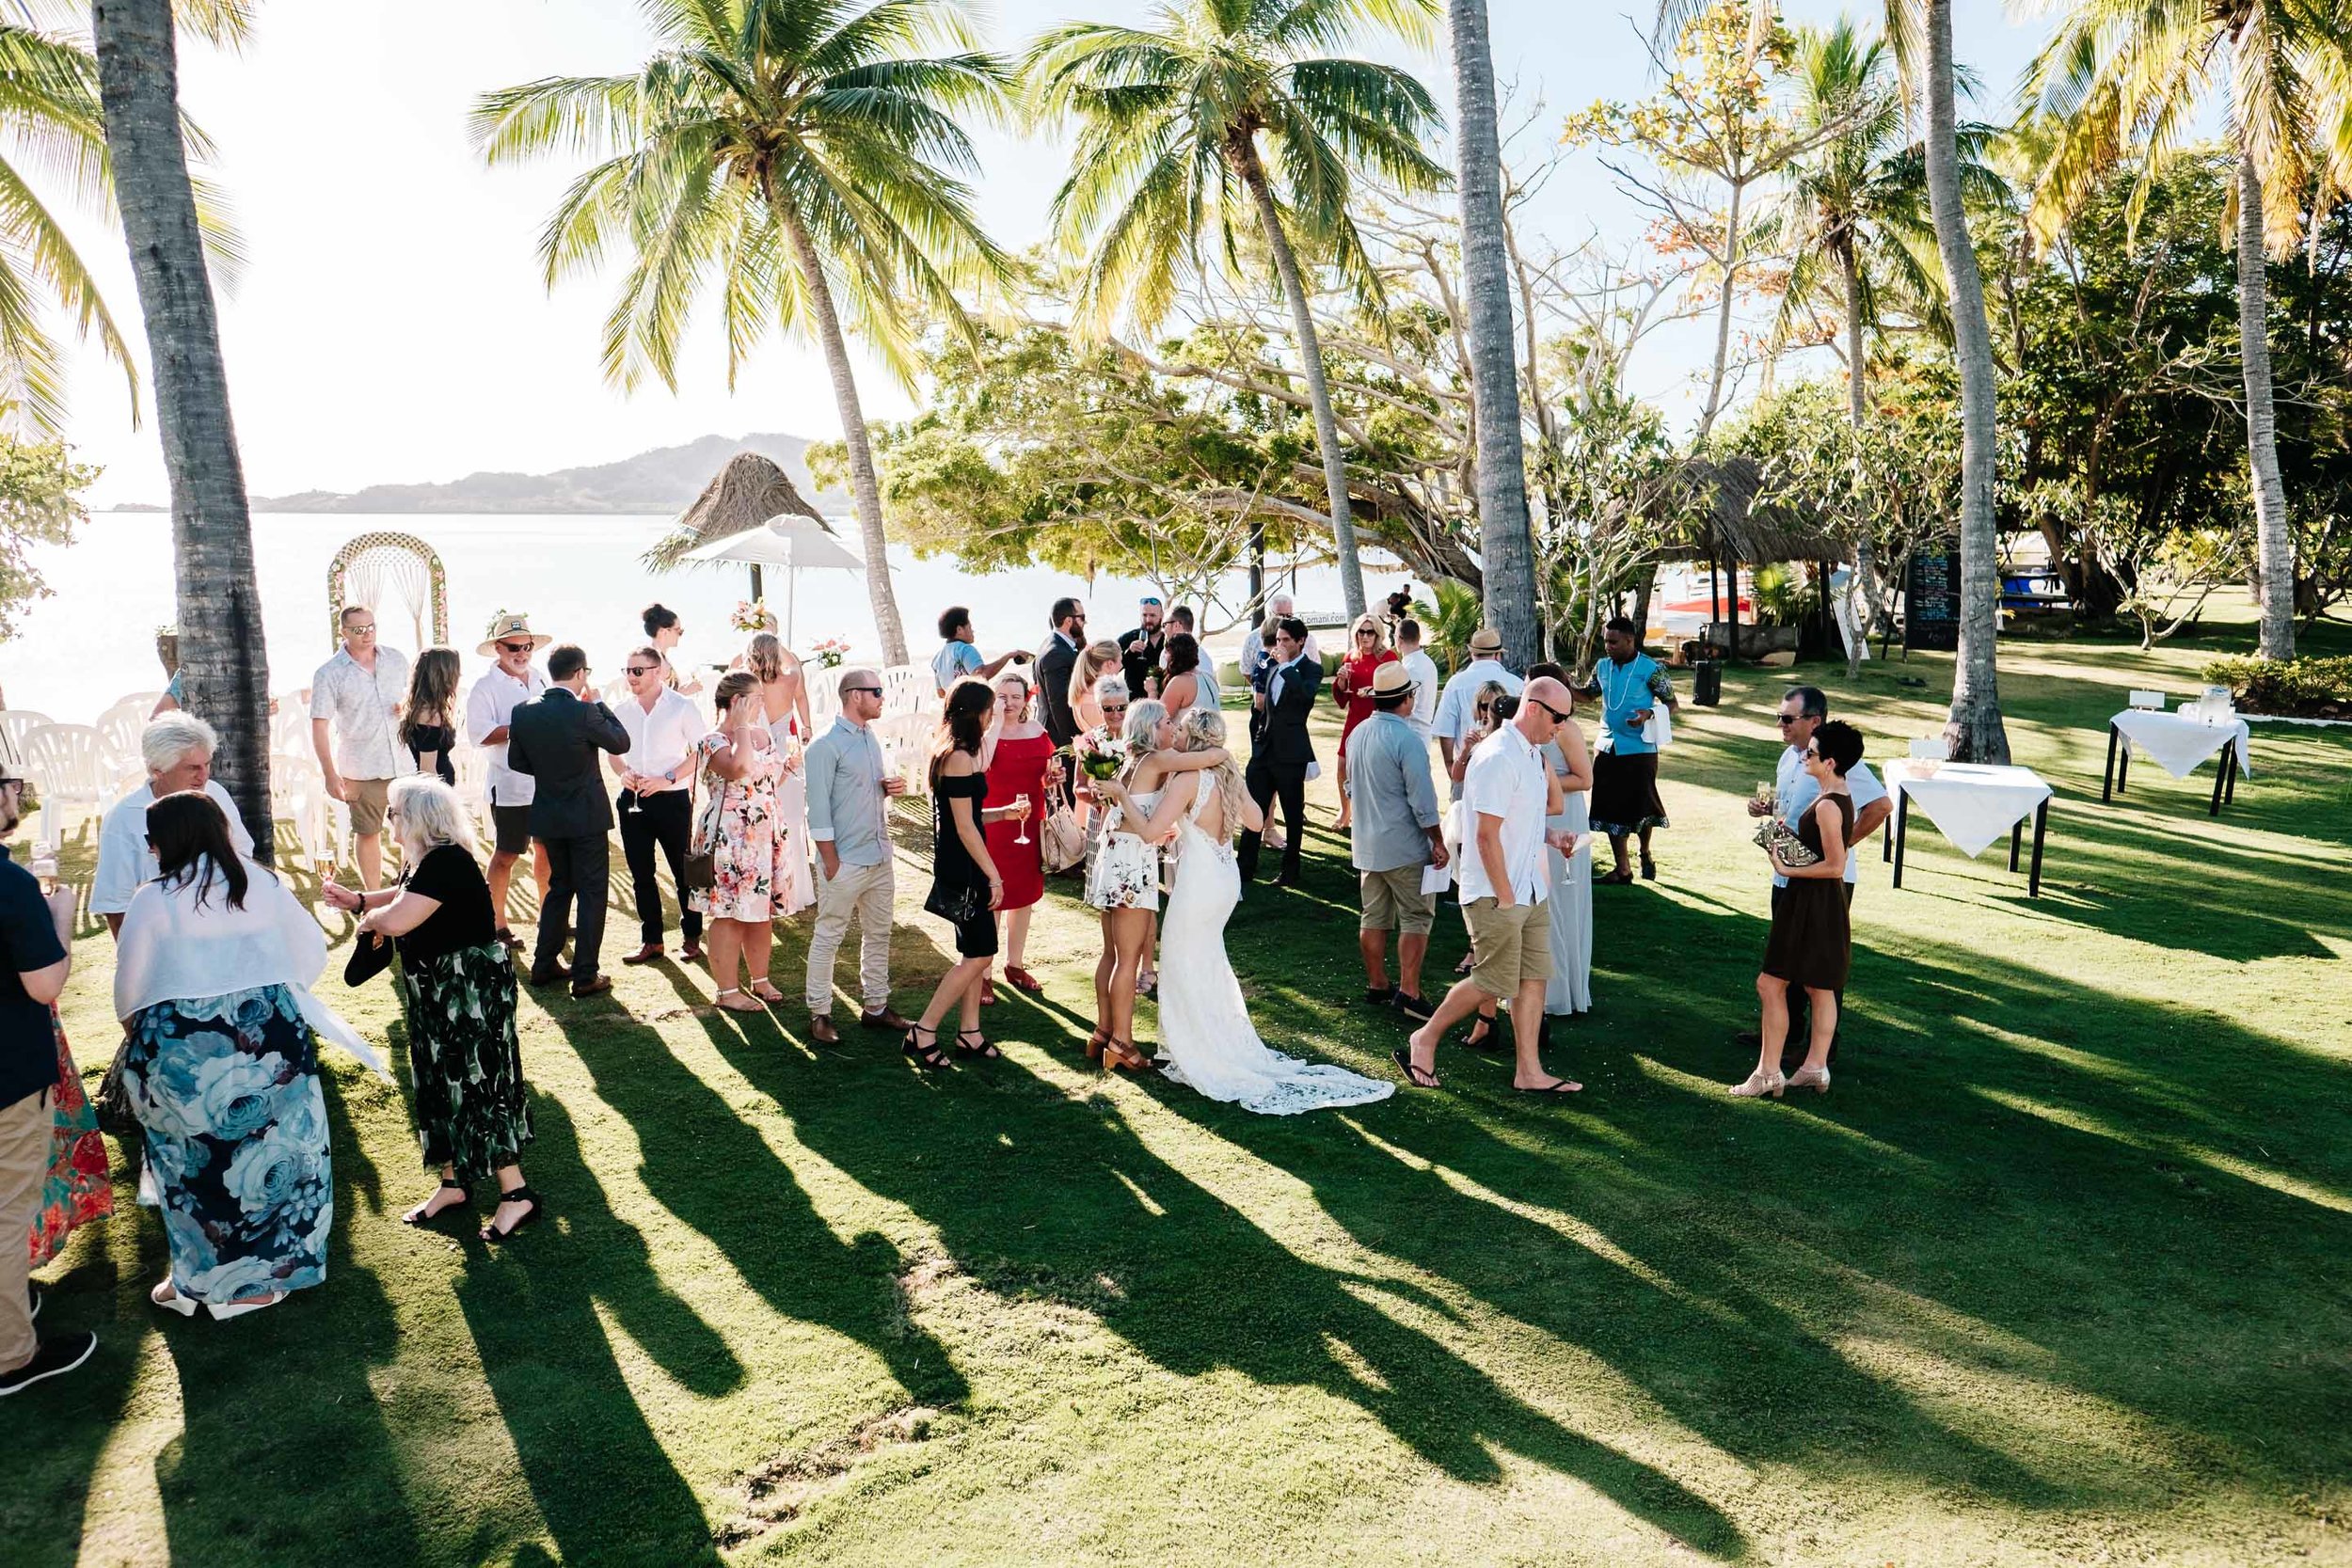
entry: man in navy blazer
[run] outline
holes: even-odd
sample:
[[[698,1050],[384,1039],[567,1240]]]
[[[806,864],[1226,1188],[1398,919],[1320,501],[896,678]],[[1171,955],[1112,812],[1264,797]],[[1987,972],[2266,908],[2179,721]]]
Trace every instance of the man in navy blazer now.
[[[1304,790],[1310,769],[1317,763],[1307,723],[1324,675],[1320,659],[1306,655],[1307,627],[1294,616],[1278,620],[1273,666],[1266,673],[1264,692],[1253,694],[1253,702],[1262,711],[1263,721],[1244,780],[1262,815],[1270,816],[1267,804],[1279,797],[1286,822],[1281,868],[1274,879],[1275,886],[1291,886],[1298,879],[1304,824]],[[1244,832],[1237,855],[1239,876],[1245,882],[1254,879],[1262,839],[1259,832]]]
[[[603,786],[599,752],[625,753],[630,745],[627,730],[605,704],[588,697],[586,657],[579,646],[564,642],[550,649],[546,665],[550,685],[542,694],[515,707],[509,724],[507,767],[534,780],[529,832],[547,852],[549,875],[530,977],[532,985],[548,985],[567,977],[560,957],[576,901],[578,926],[569,976],[573,997],[588,997],[611,990],[612,982],[598,968],[609,891],[612,807]]]

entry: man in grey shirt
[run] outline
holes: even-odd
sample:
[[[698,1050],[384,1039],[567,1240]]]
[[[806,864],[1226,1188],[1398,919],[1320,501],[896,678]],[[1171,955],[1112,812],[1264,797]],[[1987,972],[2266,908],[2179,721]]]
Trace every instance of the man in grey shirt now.
[[[808,953],[804,995],[811,1017],[811,1038],[822,1043],[837,1043],[839,1037],[832,1020],[835,958],[854,915],[861,927],[862,1025],[870,1029],[904,1031],[910,1022],[890,1006],[889,963],[895,893],[894,858],[887,830],[888,800],[904,793],[904,780],[892,770],[870,726],[882,713],[882,682],[878,670],[850,668],[840,675],[840,715],[832,728],[809,746],[804,755],[809,832],[820,863],[817,920]]]
[[[1358,725],[1347,740],[1344,787],[1353,807],[1351,832],[1352,861],[1359,875],[1362,912],[1359,922],[1359,949],[1365,967],[1368,1003],[1392,1005],[1410,1018],[1425,1022],[1433,1009],[1421,993],[1421,972],[1435,914],[1435,895],[1421,891],[1424,866],[1448,863],[1426,741],[1404,717],[1415,702],[1415,682],[1403,664],[1392,662],[1375,668],[1371,692],[1375,712]],[[1398,985],[1390,988],[1386,976],[1387,938],[1391,925],[1398,930]]]

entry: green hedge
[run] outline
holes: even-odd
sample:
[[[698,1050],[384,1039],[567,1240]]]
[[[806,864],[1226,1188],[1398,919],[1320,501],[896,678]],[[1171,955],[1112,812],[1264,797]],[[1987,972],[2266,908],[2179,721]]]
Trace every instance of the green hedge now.
[[[2229,686],[2241,707],[2253,713],[2331,718],[2352,718],[2352,657],[2304,657],[2282,661],[2259,658],[2230,657],[2212,661],[2202,671],[2206,681]]]

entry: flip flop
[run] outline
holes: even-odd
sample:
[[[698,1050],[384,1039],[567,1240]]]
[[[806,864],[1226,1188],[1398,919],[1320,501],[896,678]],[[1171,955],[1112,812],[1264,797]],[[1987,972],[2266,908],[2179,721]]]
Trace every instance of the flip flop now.
[[[1547,1087],[1539,1088],[1529,1088],[1514,1085],[1515,1092],[1536,1095],[1557,1095],[1581,1092],[1583,1086],[1581,1083],[1563,1079]]]
[[[1405,1071],[1408,1085],[1419,1088],[1435,1089],[1440,1085],[1440,1082],[1433,1070],[1422,1069],[1412,1062],[1408,1051],[1400,1049],[1391,1053],[1391,1060]]]

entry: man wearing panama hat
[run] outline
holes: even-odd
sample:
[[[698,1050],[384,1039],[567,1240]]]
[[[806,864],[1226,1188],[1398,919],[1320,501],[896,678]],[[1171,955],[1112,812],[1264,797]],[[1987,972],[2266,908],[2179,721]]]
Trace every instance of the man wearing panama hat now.
[[[1352,862],[1359,873],[1362,910],[1359,924],[1359,949],[1365,967],[1368,1003],[1393,1006],[1417,1021],[1426,1021],[1432,1009],[1422,991],[1421,970],[1433,923],[1436,895],[1422,891],[1423,867],[1447,864],[1441,816],[1435,793],[1426,742],[1404,717],[1415,701],[1415,680],[1402,662],[1377,665],[1369,685],[1374,712],[1359,723],[1344,744],[1343,789],[1353,809],[1350,830]],[[1386,977],[1386,943],[1391,927],[1398,931],[1398,983],[1391,989]]]
[[[507,896],[514,864],[527,851],[533,853],[533,879],[543,905],[549,877],[544,849],[533,847],[530,827],[531,806],[535,795],[535,780],[508,767],[509,724],[515,708],[547,690],[548,679],[532,662],[533,653],[554,641],[550,635],[532,632],[526,614],[501,610],[491,621],[488,636],[476,652],[497,662],[473,686],[467,700],[467,727],[470,742],[484,751],[486,764],[485,795],[494,824],[493,854],[486,878],[498,923],[497,936],[513,951],[521,945],[506,924]]]

